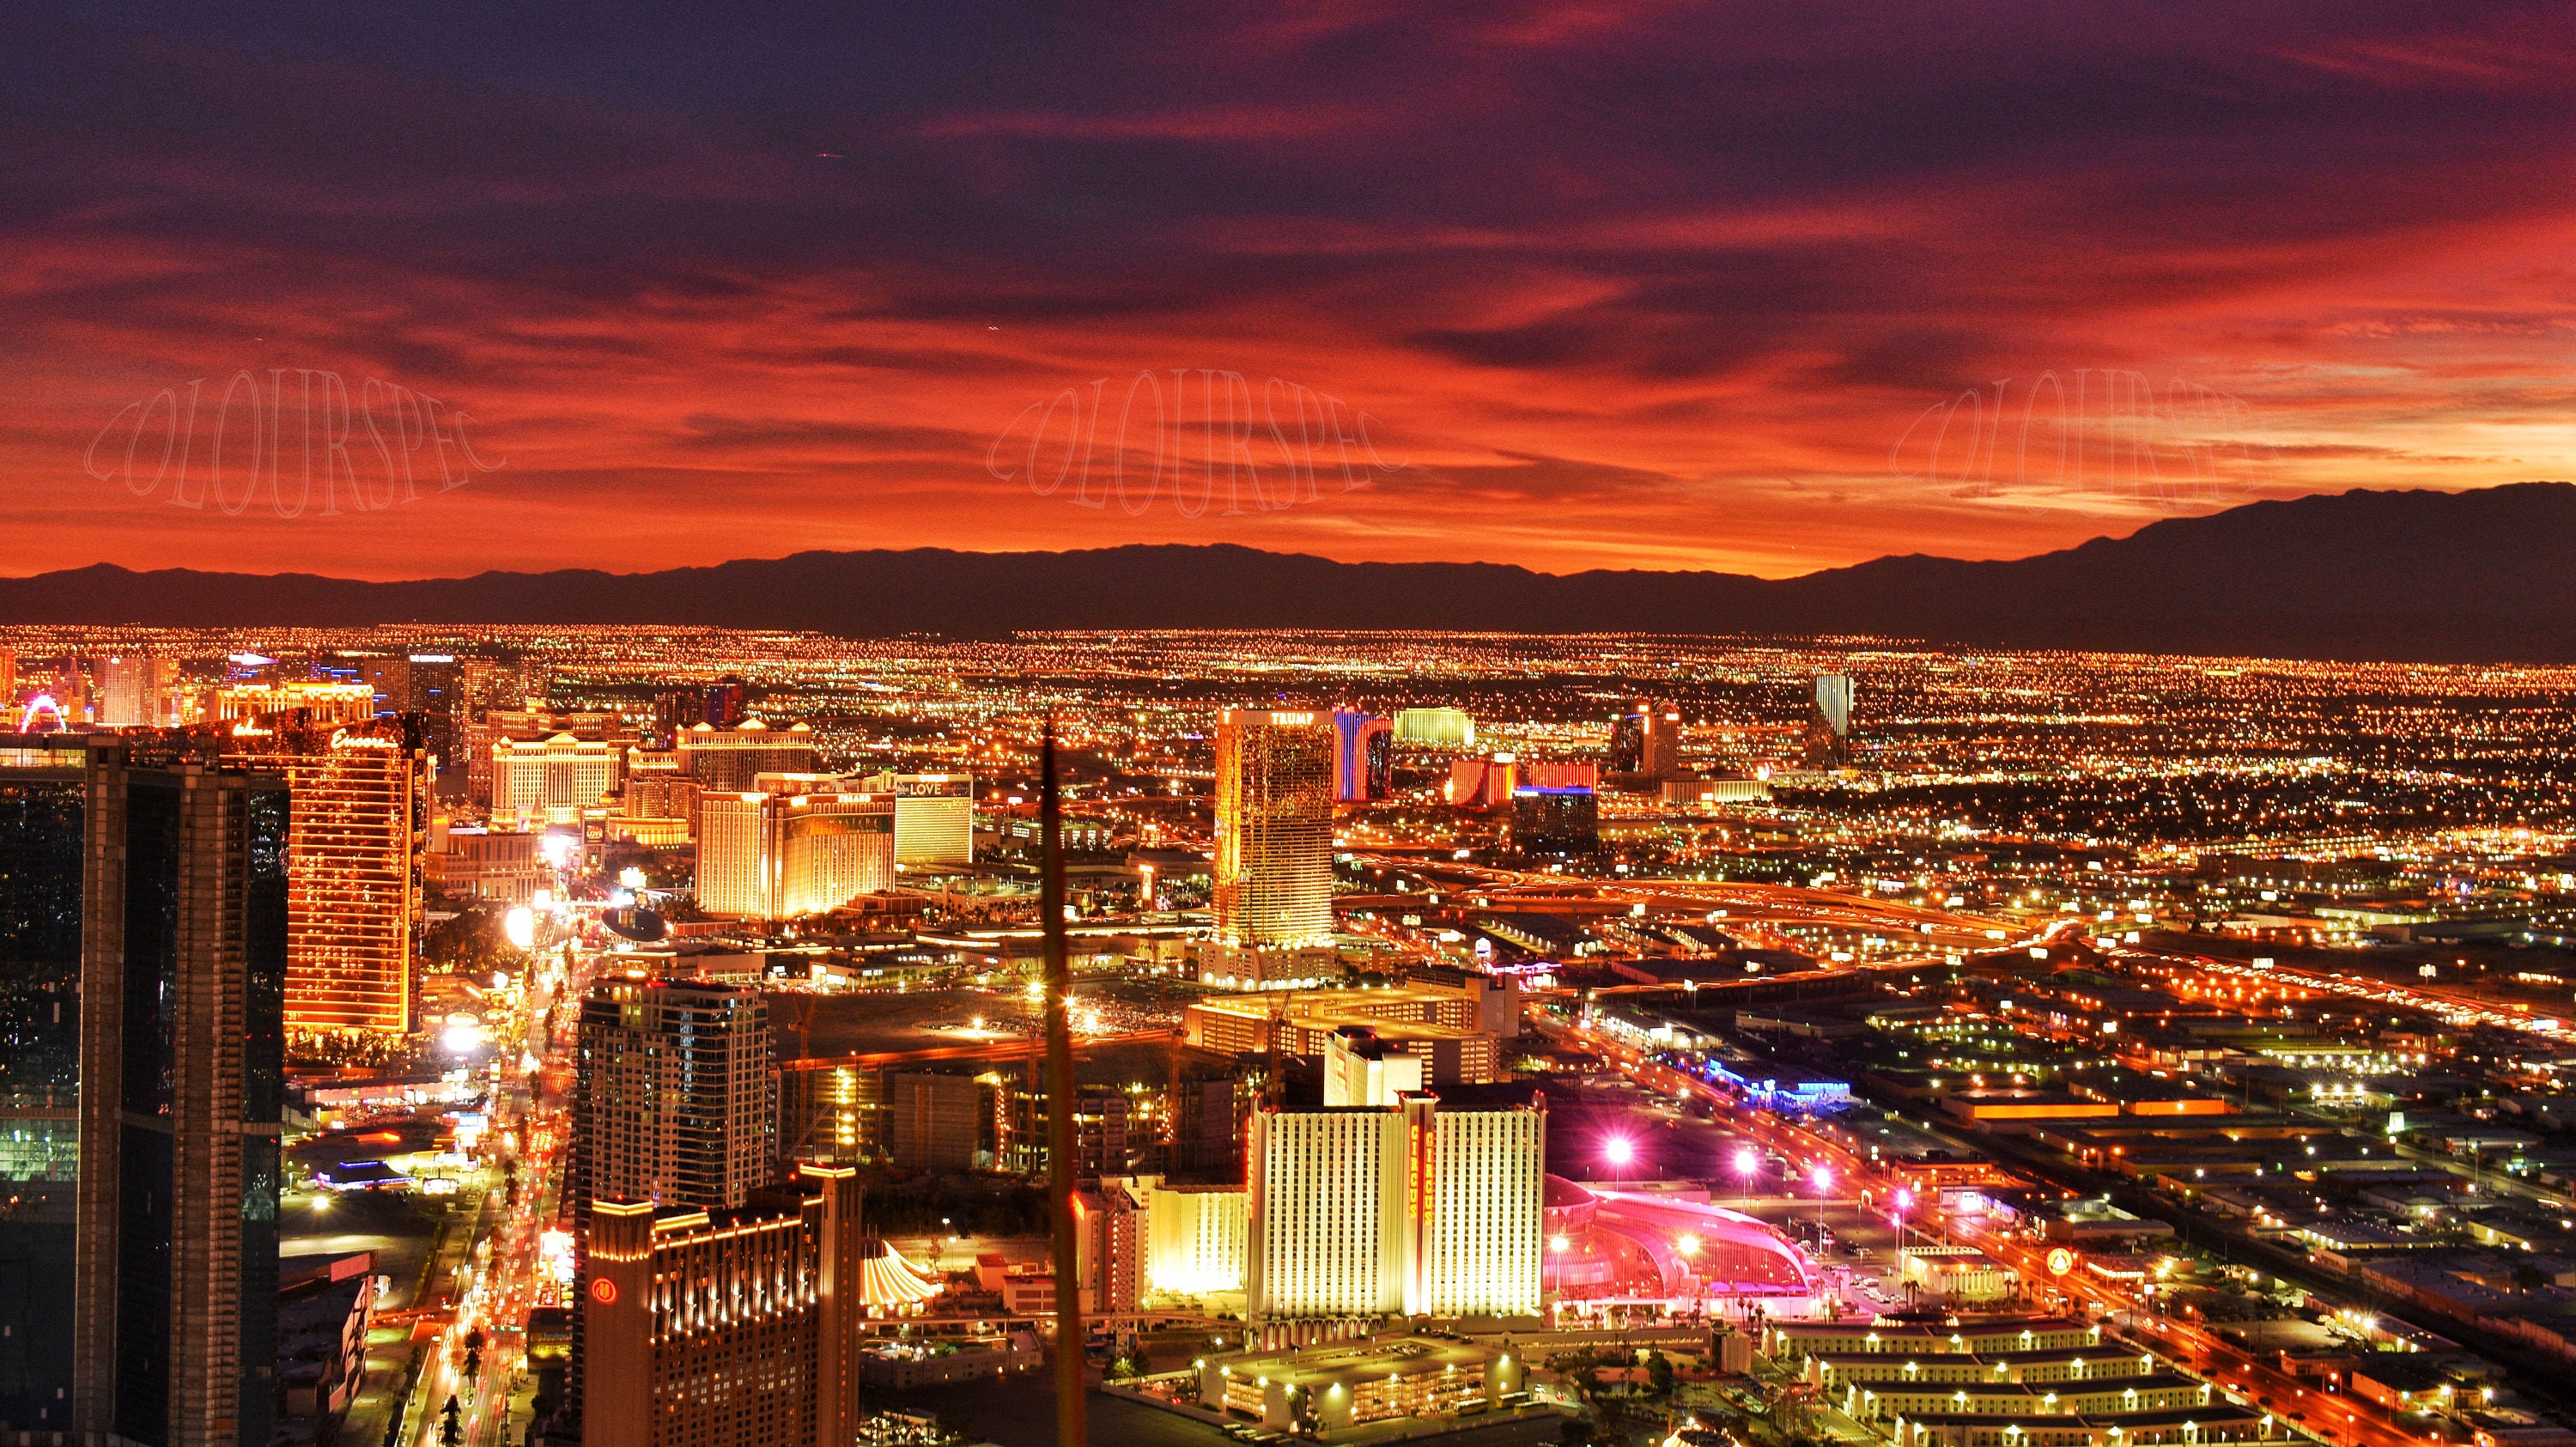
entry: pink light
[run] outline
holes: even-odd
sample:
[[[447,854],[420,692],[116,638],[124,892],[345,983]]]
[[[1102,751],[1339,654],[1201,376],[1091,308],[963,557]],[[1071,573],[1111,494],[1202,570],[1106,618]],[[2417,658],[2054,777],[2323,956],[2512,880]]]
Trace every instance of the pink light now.
[[[1810,1176],[1815,1187],[1820,1193],[1829,1188],[1832,1182],[1832,1173],[1829,1167],[1820,1164],[1813,1168]]]
[[[1914,1197],[1910,1189],[1901,1189],[1895,1194],[1894,1202],[1897,1212],[1901,1215],[1911,1209],[1914,1203]]]
[[[1633,1160],[1635,1152],[1633,1143],[1625,1136],[1611,1136],[1604,1142],[1604,1158],[1613,1166],[1625,1166]]]
[[[1754,1153],[1748,1149],[1738,1151],[1734,1159],[1735,1168],[1740,1175],[1748,1176],[1755,1171],[1757,1163]]]

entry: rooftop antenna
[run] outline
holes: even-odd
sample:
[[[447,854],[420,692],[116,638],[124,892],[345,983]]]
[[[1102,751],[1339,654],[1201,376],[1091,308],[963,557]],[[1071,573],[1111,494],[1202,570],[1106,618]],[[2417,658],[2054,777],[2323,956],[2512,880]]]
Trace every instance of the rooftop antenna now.
[[[1069,961],[1064,917],[1065,895],[1055,718],[1051,710],[1046,719],[1042,745],[1041,812],[1042,858],[1041,902],[1046,997],[1045,1030],[1048,1071],[1050,1196],[1056,1324],[1055,1384],[1058,1447],[1087,1447],[1087,1430],[1075,1191],[1076,1155],[1073,1060],[1069,1021]]]

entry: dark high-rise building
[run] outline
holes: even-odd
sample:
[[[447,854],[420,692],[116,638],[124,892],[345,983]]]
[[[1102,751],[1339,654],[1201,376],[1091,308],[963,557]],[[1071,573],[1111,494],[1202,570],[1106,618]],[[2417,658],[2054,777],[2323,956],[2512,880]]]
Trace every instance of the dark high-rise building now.
[[[10,1204],[0,1211],[0,1427],[162,1447],[264,1447],[272,1432],[286,954],[288,793],[282,776],[221,763],[205,741],[0,735],[0,1031],[8,1035],[0,1075],[17,1120],[0,1154]]]
[[[750,716],[748,687],[742,679],[728,676],[705,689],[703,722],[715,728],[722,729],[736,727]]]
[[[982,1090],[971,1076],[923,1073],[887,1074],[882,1093],[885,1109],[884,1147],[893,1164],[914,1172],[961,1171],[975,1169],[991,1127],[991,1113],[983,1108]]]
[[[1677,710],[1642,702],[1634,710],[1615,719],[1603,768],[1615,787],[1626,789],[1652,789],[1680,776],[1679,743],[1680,718]]]
[[[652,726],[647,742],[651,748],[667,750],[674,748],[679,737],[695,725],[704,721],[705,701],[702,694],[688,690],[670,690],[654,694],[651,701]]]
[[[1577,787],[1516,789],[1512,799],[1511,843],[1522,856],[1567,858],[1599,852],[1598,800],[1594,790]]]
[[[518,711],[534,707],[542,709],[550,687],[548,669],[536,662],[471,655],[456,659],[456,697],[450,711],[460,726],[467,723],[481,722],[491,709]]]
[[[1167,1108],[1171,1114],[1171,1147],[1165,1167],[1175,1173],[1192,1173],[1208,1179],[1240,1179],[1244,1116],[1250,1102],[1249,1084],[1229,1074],[1211,1078],[1181,1080],[1170,1095]]]
[[[412,693],[411,663],[406,655],[377,656],[369,655],[356,659],[358,678],[375,690],[375,712],[379,715],[397,714],[408,710]]]
[[[63,1329],[62,1309],[75,1296],[79,1167],[80,989],[83,960],[83,888],[86,860],[87,752],[78,736],[0,737],[0,1103],[9,1110],[9,1130],[0,1133],[0,1324],[0,1427],[24,1431],[68,1430],[73,1426],[74,1334]]]
[[[452,768],[461,761],[462,727],[467,713],[462,669],[458,659],[448,654],[410,654],[407,659],[409,683],[403,714],[419,716],[429,750],[442,771]]]
[[[563,1196],[573,1207],[577,1279],[587,1297],[592,1210],[601,1201],[717,1211],[740,1207],[776,1170],[775,1051],[766,1002],[753,988],[695,982],[616,979],[595,985],[581,1007],[568,1181]],[[583,1363],[586,1327],[577,1315],[571,1380],[574,1420],[580,1420],[587,1370]]]

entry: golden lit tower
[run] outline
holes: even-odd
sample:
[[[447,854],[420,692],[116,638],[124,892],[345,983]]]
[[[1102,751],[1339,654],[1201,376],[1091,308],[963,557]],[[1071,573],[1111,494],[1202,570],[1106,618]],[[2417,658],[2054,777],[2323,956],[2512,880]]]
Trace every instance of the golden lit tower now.
[[[1220,713],[1216,739],[1214,901],[1216,937],[1205,974],[1223,980],[1248,983],[1321,972],[1314,952],[1329,949],[1332,932],[1332,825],[1337,735],[1329,715],[1310,712],[1227,710]]]
[[[587,1366],[604,1386],[585,1400],[581,1435],[587,1447],[840,1447],[854,1440],[858,1426],[858,1335],[863,1306],[859,1186],[853,1169],[805,1164],[787,1189],[752,1192],[743,1207],[728,1209],[604,1201],[594,1205],[585,1310]]]
[[[413,976],[422,919],[429,791],[427,742],[414,720],[388,720],[327,731],[291,730],[273,734],[238,726],[229,741],[233,753],[286,771],[292,791],[286,1019],[289,1031],[362,1031],[400,1036],[411,1029]]]
[[[1251,1133],[1246,1259],[1249,1320],[1396,1316],[1536,1316],[1541,1309],[1544,1112],[1540,1102],[1504,1109],[1444,1110],[1429,1093],[1405,1093],[1388,1106],[1261,1111]]]

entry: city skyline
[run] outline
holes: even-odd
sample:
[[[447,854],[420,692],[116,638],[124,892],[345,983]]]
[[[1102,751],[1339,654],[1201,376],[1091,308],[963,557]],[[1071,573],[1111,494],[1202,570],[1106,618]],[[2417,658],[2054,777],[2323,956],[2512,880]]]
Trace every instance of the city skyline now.
[[[59,1279],[98,1280],[109,1249],[65,1198],[138,1178],[93,1151],[98,1050],[151,996],[83,1013],[102,971],[264,1017],[283,1076],[240,1124],[280,1165],[172,1244],[263,1253],[172,1422],[172,1442],[258,1429],[322,1447],[771,1442],[961,1447],[975,1435],[923,1408],[970,1397],[1005,1447],[1063,1441],[1028,1420],[1077,1399],[1105,1442],[1146,1428],[1297,1432],[1382,1421],[1609,1446],[1778,1447],[1747,1425],[1768,1413],[1840,1412],[1857,1447],[1975,1447],[2001,1417],[2049,1447],[2406,1447],[2419,1391],[2464,1432],[2553,1425],[2568,1407],[2536,1372],[2576,1356],[2558,1233],[2574,1162],[2558,1122],[2576,941],[2576,784],[2563,777],[2576,669],[1896,647],[1880,640],[1397,632],[1118,632],[986,640],[667,628],[398,626],[337,629],[12,629],[0,670],[50,697],[0,758],[0,1077],[20,1124],[0,1140],[0,1341],[33,1332]],[[155,912],[91,908],[82,816],[129,754],[267,765],[265,955],[208,935],[138,952]],[[2246,1353],[2193,1323],[2286,1311],[2293,1346]],[[1060,920],[1066,1059],[1041,1065],[1052,927]],[[570,743],[581,766],[523,798],[514,753]],[[158,1341],[130,1291],[116,1315],[120,1375]],[[1118,1391],[1058,1390],[1077,1334]],[[52,1420],[42,1381],[0,1402],[0,1429]],[[78,1387],[99,1353],[70,1344],[26,1360]],[[802,811],[751,838],[717,804]],[[406,1019],[342,1015],[357,980]],[[2309,1406],[2319,1370],[2371,1384]],[[1613,1324],[1650,1357],[1590,1355]]]
[[[2153,8],[1591,0],[1281,6],[173,4],[0,9],[0,1447],[2576,1447],[2576,212],[2576,0],[2194,0]]]

